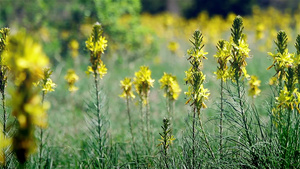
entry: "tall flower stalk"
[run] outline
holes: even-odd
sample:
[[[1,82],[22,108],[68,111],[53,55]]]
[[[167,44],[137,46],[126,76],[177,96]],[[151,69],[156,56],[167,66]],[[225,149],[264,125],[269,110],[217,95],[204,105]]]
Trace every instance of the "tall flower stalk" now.
[[[295,84],[299,83],[299,67],[300,59],[299,55],[300,47],[299,49],[300,36],[298,35],[295,45],[297,52],[294,54],[288,52],[287,43],[288,38],[284,31],[279,31],[277,35],[277,41],[275,41],[277,48],[277,53],[273,54],[269,53],[272,57],[274,61],[272,65],[268,69],[274,66],[276,73],[276,79],[279,84],[278,91],[278,95],[279,96],[275,97],[276,101],[275,105],[272,110],[272,121],[275,125],[275,129],[278,134],[279,149],[281,150],[280,155],[281,156],[280,165],[283,168],[291,168],[295,167],[295,163],[299,161],[297,157],[294,156],[295,150],[299,149],[299,144],[294,144],[299,142],[299,131],[300,120],[299,116],[300,112],[299,107],[299,102],[300,94],[298,90],[300,88]]]
[[[231,58],[231,47],[230,43],[224,40],[220,40],[217,45],[217,54],[213,56],[216,58],[219,65],[216,72],[213,72],[217,75],[217,79],[220,79],[220,111],[219,130],[220,139],[219,142],[219,148],[220,158],[222,161],[223,147],[223,124],[224,104],[224,84],[229,77],[228,65],[227,65],[229,61]]]
[[[56,85],[52,80],[50,77],[52,73],[52,72],[49,68],[45,68],[44,71],[44,73],[42,79],[35,85],[37,85],[41,86],[42,90],[42,98],[41,103],[44,104],[45,96],[48,92],[52,92],[56,86]],[[40,128],[40,133],[39,137],[40,141],[39,150],[39,168],[42,168],[43,150],[44,142],[43,137],[44,133],[44,129],[42,128]]]
[[[283,31],[279,31],[277,35],[277,40],[275,41],[277,53],[274,54],[269,52],[268,54],[273,58],[273,62],[271,66],[266,69],[270,70],[273,66],[276,72],[275,76],[277,76],[277,83],[279,84],[277,88],[277,96],[279,95],[281,90],[283,89],[283,85],[284,85],[283,81],[286,80],[286,74],[288,66],[293,64],[293,54],[292,54],[288,52],[287,43],[288,39],[287,34]]]
[[[121,85],[121,90],[122,88],[123,92],[120,96],[120,97],[125,98],[126,102],[127,113],[129,121],[129,126],[130,132],[132,139],[132,144],[134,153],[133,153],[136,157],[136,162],[138,166],[138,156],[135,143],[135,138],[133,133],[132,120],[130,112],[130,104],[129,106],[130,99],[134,99],[135,97],[135,96],[132,91],[132,85],[131,78],[126,77],[123,81],[120,81]]]
[[[7,121],[8,115],[6,109],[6,102],[5,91],[7,84],[7,76],[8,68],[5,62],[6,62],[5,53],[6,55],[7,49],[7,41],[8,35],[10,30],[7,28],[1,28],[0,31],[0,90],[2,98],[1,97],[2,102],[3,118],[3,128],[2,130],[4,138],[8,137],[7,125]],[[4,151],[4,158],[3,167],[6,168],[6,151]]]
[[[92,124],[95,124],[96,130],[95,132],[96,136],[96,141],[95,145],[97,148],[96,153],[97,151],[101,162],[101,167],[105,169],[106,165],[104,160],[105,158],[104,145],[106,137],[102,127],[103,127],[104,119],[102,119],[101,110],[100,90],[100,79],[102,79],[107,72],[107,68],[106,67],[101,59],[102,56],[107,46],[107,41],[103,35],[103,30],[101,25],[97,22],[93,26],[91,35],[89,37],[86,42],[86,48],[89,50],[90,54],[90,66],[88,66],[88,70],[85,72],[88,74],[92,74],[94,78],[95,94],[96,103],[95,104],[96,112],[95,116],[97,116],[97,122]]]
[[[245,138],[248,145],[250,147],[249,150],[252,165],[257,167],[258,163],[258,158],[253,149],[254,141],[251,134],[251,126],[249,121],[247,105],[245,103],[244,80],[246,78],[251,77],[247,74],[246,67],[247,63],[245,59],[249,57],[250,50],[246,41],[246,36],[243,32],[244,27],[243,25],[243,21],[242,17],[238,16],[234,19],[231,30],[232,46],[231,51],[230,70],[230,78],[232,81],[236,90],[237,99],[233,99],[238,103],[238,108],[234,108],[235,112],[238,112],[237,117],[239,117],[242,119],[237,119],[242,123],[237,123],[242,126],[245,134]]]
[[[196,151],[195,147],[196,135],[196,116],[198,116],[200,126],[204,139],[205,143],[212,158],[215,159],[215,156],[209,142],[201,120],[201,109],[206,107],[205,102],[210,94],[208,89],[204,88],[203,84],[205,80],[205,76],[201,70],[202,66],[202,61],[207,58],[205,56],[207,53],[203,51],[204,44],[202,44],[203,38],[201,31],[196,30],[193,35],[193,40],[190,40],[193,46],[192,48],[187,51],[188,55],[188,61],[190,62],[191,66],[188,71],[185,72],[186,76],[185,81],[188,86],[188,90],[185,94],[188,100],[186,104],[190,103],[193,111],[193,119],[192,130],[193,134],[192,139],[193,143],[192,148],[192,167],[195,168],[195,157]]]
[[[25,163],[31,153],[33,153],[36,147],[34,133],[35,125],[42,127],[47,127],[46,118],[46,111],[50,105],[44,104],[42,106],[40,96],[37,94],[41,91],[37,88],[34,88],[33,83],[36,83],[43,75],[43,68],[47,66],[49,61],[45,54],[44,54],[40,45],[34,41],[24,33],[21,32],[9,38],[7,61],[9,67],[14,67],[10,71],[13,75],[13,81],[16,86],[14,90],[12,90],[12,114],[16,117],[17,121],[17,130],[13,138],[13,150],[15,153],[18,160],[21,164]]]
[[[149,98],[150,88],[153,87],[153,84],[155,80],[151,78],[151,70],[146,66],[141,66],[139,71],[137,72],[135,72],[134,83],[136,91],[140,99],[141,112],[142,114],[141,116],[143,125],[145,121],[146,125],[146,129],[142,126],[143,131],[147,132],[146,133],[146,143],[148,147],[148,151],[150,152],[150,129],[150,125],[149,102]]]
[[[101,59],[102,55],[107,46],[107,40],[102,35],[103,31],[102,27],[99,23],[95,23],[93,27],[92,32],[90,36],[86,42],[86,46],[90,53],[90,60],[91,66],[88,66],[87,74],[92,73],[94,78],[94,83],[95,87],[97,107],[97,113],[100,114],[100,107],[99,88],[99,78],[103,79],[103,76],[107,73],[107,69],[102,60]]]
[[[167,99],[166,106],[167,104],[167,110],[169,118],[169,119],[173,119],[172,118],[174,114],[174,101],[177,100],[181,91],[180,87],[177,81],[177,78],[171,74],[164,73],[163,77],[158,81],[161,83],[161,89],[164,89],[165,92],[164,95]]]

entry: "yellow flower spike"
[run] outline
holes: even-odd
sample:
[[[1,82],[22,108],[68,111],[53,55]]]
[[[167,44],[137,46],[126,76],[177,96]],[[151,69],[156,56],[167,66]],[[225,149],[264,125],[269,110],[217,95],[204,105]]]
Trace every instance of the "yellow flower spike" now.
[[[101,24],[97,22],[93,27],[92,33],[86,42],[86,46],[88,50],[89,50],[93,53],[97,54],[98,53],[103,53],[107,46],[107,41],[104,36],[103,38],[102,35],[103,32]]]
[[[179,92],[180,94],[181,90],[177,81],[177,78],[171,74],[164,73],[163,77],[158,81],[161,83],[161,89],[165,89],[165,93],[164,96],[166,97],[170,97],[171,100],[177,100],[178,96],[179,98]]]
[[[106,41],[105,37],[100,36],[98,41],[94,42],[95,40],[94,38],[96,37],[92,36],[91,37],[90,36],[86,42],[86,45],[87,49],[93,52],[94,53],[99,53],[97,52],[103,53],[107,46],[107,39]]]
[[[153,84],[155,80],[151,78],[151,70],[146,66],[141,66],[139,71],[137,72],[135,72],[134,82],[133,82],[135,86],[136,92],[142,97],[145,104],[146,104],[146,100],[145,97],[147,97],[150,90],[150,87],[153,87]]]
[[[67,82],[69,86],[69,90],[70,92],[74,92],[78,90],[78,88],[74,85],[76,81],[77,82],[79,79],[79,77],[78,76],[73,69],[69,69],[67,73],[64,78],[65,78],[65,79]]]
[[[90,51],[90,62],[92,66],[88,66],[88,70],[85,72],[89,75],[92,72],[95,77],[95,75],[99,75],[101,79],[102,79],[105,74],[107,74],[107,69],[105,65],[103,63],[101,59],[101,57],[105,50],[107,46],[107,40],[102,35],[103,31],[102,27],[99,23],[95,23],[93,27],[92,32],[90,36],[86,42],[86,46],[89,51]]]
[[[123,98],[125,98],[126,97],[134,99],[135,97],[135,96],[132,91],[132,85],[131,78],[125,77],[123,81],[122,80],[120,81],[121,87],[121,88],[123,91],[123,93],[119,96]]]
[[[218,70],[213,73],[217,75],[217,79],[223,79],[221,80],[226,81],[226,79],[230,77],[230,75],[227,64],[231,58],[231,46],[229,42],[224,40],[222,40],[218,42],[217,48],[218,50],[216,55],[213,56],[217,59],[218,65],[219,63]]]

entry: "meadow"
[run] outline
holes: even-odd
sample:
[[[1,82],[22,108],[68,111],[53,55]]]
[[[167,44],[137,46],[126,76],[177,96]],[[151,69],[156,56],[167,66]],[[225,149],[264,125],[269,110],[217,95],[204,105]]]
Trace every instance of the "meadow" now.
[[[2,100],[1,123],[7,125],[1,134],[1,163],[3,168],[299,168],[300,162],[300,119],[299,102],[300,59],[300,15],[281,12],[272,8],[264,10],[253,8],[253,15],[242,17],[232,14],[224,18],[220,16],[209,16],[204,12],[194,19],[187,19],[166,13],[156,15],[142,14],[139,19],[140,33],[130,32],[132,15],[124,15],[116,20],[129,34],[128,44],[124,45],[113,38],[107,27],[91,21],[78,26],[80,31],[77,38],[76,33],[66,30],[59,32],[52,27],[41,27],[34,36],[23,30],[11,29],[7,35],[5,29],[1,29],[1,71],[0,75],[3,95]],[[65,48],[65,58],[58,52]]]

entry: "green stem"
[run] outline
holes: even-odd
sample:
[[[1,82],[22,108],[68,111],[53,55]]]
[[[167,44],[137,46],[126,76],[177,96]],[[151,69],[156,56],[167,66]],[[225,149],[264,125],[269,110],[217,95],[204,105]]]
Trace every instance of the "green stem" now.
[[[97,71],[94,71],[94,79],[96,95],[96,102],[97,116],[98,120],[97,118],[98,124],[98,134],[99,140],[98,144],[100,153],[100,158],[103,159],[102,145],[101,128],[101,122],[100,105],[99,88],[99,80],[98,76],[99,76]],[[103,167],[104,165],[103,160],[101,160],[102,166]]]
[[[136,157],[136,163],[138,166],[138,155],[136,149],[135,140],[133,132],[133,130],[132,125],[131,120],[132,122],[130,113],[129,100],[129,96],[126,96],[127,113],[128,114],[129,122],[129,126],[132,139],[132,143],[134,151],[134,153]]]
[[[290,159],[286,159],[287,157],[287,152],[289,144],[289,135],[290,127],[291,119],[291,115],[292,111],[291,108],[288,108],[288,113],[287,126],[285,130],[286,134],[285,132],[285,143],[283,149],[284,147],[284,151],[283,158],[284,156],[285,165],[281,167],[284,167],[285,169],[285,167],[289,168],[289,163],[287,162],[291,160]]]
[[[6,118],[6,112],[5,99],[5,95],[4,91],[0,93],[2,93],[2,102],[3,116],[3,133],[6,138],[6,120],[7,116]]]
[[[149,113],[149,98],[147,94],[146,99],[146,120],[147,134],[147,143],[149,147],[150,145],[150,128]]]
[[[39,159],[39,168],[41,169],[42,167],[42,159],[43,145],[43,130],[44,129],[40,128],[40,144],[39,148],[40,146]],[[44,103],[45,93],[45,91],[43,91],[42,94],[42,105]]]
[[[166,88],[166,90],[167,96],[166,97],[167,99],[166,100],[167,112],[169,117],[167,118],[171,119],[171,115],[170,104],[170,94]]]
[[[195,136],[195,132],[196,118],[196,107],[194,107],[193,115],[193,119],[192,124],[193,122],[192,127],[192,146],[193,144],[192,149],[192,168],[194,169],[195,167],[195,138],[196,140]]]
[[[220,107],[221,105],[220,110],[221,108],[220,113],[220,122],[219,126],[220,138],[220,144],[219,142],[220,146],[219,144],[220,148],[219,151],[220,155],[220,159],[222,160],[222,156],[223,152],[222,153],[223,145],[223,110],[224,112],[223,103],[223,84],[224,82],[222,78],[221,79],[221,91],[220,93],[221,97],[221,101],[220,105],[221,103]]]
[[[1,91],[2,95],[2,101],[3,117],[3,133],[5,139],[7,137],[6,124],[7,119],[6,112],[5,96],[4,88],[2,92]],[[6,161],[7,163],[6,158],[6,152],[4,152],[4,164],[3,162],[4,166],[3,164],[4,169],[5,169],[7,168]]]
[[[210,153],[214,160],[216,159],[214,154],[209,143],[206,133],[204,129],[200,115],[200,109],[198,109],[198,113],[197,111],[198,115],[199,121],[201,129],[202,132],[205,140],[205,142],[208,148]]]
[[[253,152],[252,147],[252,141],[250,137],[249,130],[247,122],[247,118],[245,113],[244,106],[242,99],[241,88],[238,74],[236,73],[235,77],[237,88],[239,102],[240,110],[242,115],[242,119],[246,135],[249,145],[250,149],[250,152],[252,156],[252,161],[255,166],[257,166],[256,156]]]

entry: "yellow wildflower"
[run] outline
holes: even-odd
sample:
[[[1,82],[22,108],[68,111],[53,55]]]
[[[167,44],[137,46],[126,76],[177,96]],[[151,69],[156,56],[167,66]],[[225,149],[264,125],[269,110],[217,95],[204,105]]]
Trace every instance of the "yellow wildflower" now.
[[[90,62],[92,66],[88,66],[87,74],[93,73],[94,77],[99,74],[100,78],[102,79],[105,74],[107,73],[107,69],[102,60],[101,61],[101,57],[105,50],[107,46],[107,41],[104,36],[103,38],[102,35],[103,31],[101,26],[99,23],[95,23],[97,24],[94,24],[92,32],[90,36],[86,42],[86,46],[87,48],[90,52]]]
[[[93,30],[91,35],[86,42],[86,46],[88,50],[89,50],[93,53],[103,53],[107,46],[107,40],[103,37],[101,36],[103,31],[101,26],[98,22],[93,26]]]
[[[56,86],[56,85],[52,80],[50,77],[52,73],[52,72],[49,68],[45,68],[44,71],[43,77],[40,81],[32,83],[35,85],[33,86],[37,86],[41,85],[42,89],[46,95],[49,91],[50,92],[54,91],[54,89]]]
[[[169,97],[172,100],[177,100],[178,96],[179,98],[179,92],[180,94],[181,90],[177,81],[177,78],[171,74],[164,73],[163,77],[158,81],[161,83],[161,89],[165,89],[165,93],[164,95],[165,97]]]
[[[69,91],[72,92],[74,92],[78,90],[78,89],[75,85],[75,81],[76,83],[79,79],[78,75],[77,75],[73,69],[69,69],[67,73],[64,78],[65,78],[65,79],[67,82],[69,87]]]
[[[52,82],[52,81],[49,77],[46,82],[43,86],[42,90],[45,91],[45,95],[47,92],[51,92],[55,90],[54,89],[56,86],[56,84]]]
[[[143,100],[145,104],[146,102],[144,101],[146,101],[145,97],[147,97],[150,90],[150,87],[153,87],[153,84],[155,80],[151,78],[151,70],[146,66],[141,66],[139,71],[135,73],[134,83],[136,91],[141,97]]]
[[[279,96],[277,97],[276,98],[278,106],[279,107],[289,108],[293,110],[295,107],[300,114],[300,112],[298,105],[300,100],[299,99],[300,93],[295,89],[292,91],[288,91],[287,87],[285,85],[282,91],[281,89]]]
[[[246,36],[243,32],[244,27],[243,25],[243,21],[242,17],[238,16],[234,19],[232,26],[231,33],[231,38],[230,43],[232,48],[231,51],[231,57],[230,64],[229,75],[230,79],[234,82],[241,77],[246,78],[250,77],[247,73],[246,68],[247,63],[245,59],[249,57],[249,54],[250,50],[246,41]]]
[[[121,89],[123,90],[123,93],[119,96],[124,98],[124,97],[128,98],[126,97],[131,98],[135,98],[135,96],[132,91],[131,88],[132,90],[132,85],[131,78],[125,77],[123,81],[120,81],[121,85]]]
[[[217,79],[223,79],[223,81],[227,81],[226,80],[229,76],[228,68],[227,64],[231,58],[231,46],[229,42],[224,40],[222,40],[218,42],[217,50],[218,49],[216,56],[215,54],[214,57],[217,58],[217,61],[219,65],[218,68],[219,69],[215,72],[213,73],[217,75]]]
[[[198,59],[208,59],[206,58],[208,57],[204,56],[208,54],[208,52],[204,52],[204,51],[202,48],[201,50],[197,49],[198,50],[193,49],[189,49],[188,51],[187,49],[187,53],[190,57],[190,58],[194,57]]]
[[[105,65],[104,65],[102,61],[101,62],[97,67],[96,71],[99,75],[102,80],[103,76],[107,74],[107,69]],[[86,72],[87,75],[90,75],[92,73],[94,77],[95,73],[95,72],[91,66],[88,66],[88,70]]]
[[[274,54],[269,52],[268,54],[273,58],[273,62],[272,65],[267,68],[267,70],[272,69],[270,68],[274,67],[277,76],[279,80],[279,81],[287,79],[286,78],[286,69],[292,65],[294,61],[297,61],[297,55],[295,59],[294,56],[294,54],[291,54],[288,52],[287,43],[288,40],[287,35],[284,31],[279,31],[277,35],[277,41],[275,41],[275,43],[277,47],[277,53]]]
[[[202,59],[206,59],[205,55],[208,52],[204,52],[203,49],[204,45],[202,44],[203,38],[202,34],[200,31],[196,30],[193,35],[193,37],[194,41],[190,40],[191,44],[192,43],[193,47],[187,51],[187,52],[189,56],[188,60],[190,60],[191,66],[188,71],[185,72],[186,74],[185,80],[188,85],[188,91],[184,93],[188,98],[187,102],[185,103],[187,104],[191,101],[190,105],[194,105],[197,110],[198,114],[199,113],[201,108],[206,108],[204,101],[208,99],[209,93],[208,89],[205,89],[203,85],[205,78],[205,76],[201,70]]]

